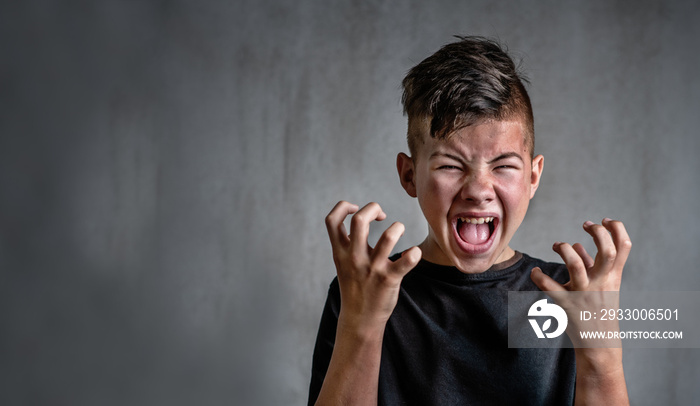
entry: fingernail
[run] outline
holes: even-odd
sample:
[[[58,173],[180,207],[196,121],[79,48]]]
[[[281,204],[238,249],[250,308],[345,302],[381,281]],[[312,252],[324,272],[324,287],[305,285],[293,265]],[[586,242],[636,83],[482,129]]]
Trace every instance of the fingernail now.
[[[584,226],[589,226],[595,224],[591,221],[586,221],[585,223],[584,221]]]
[[[603,222],[608,222],[613,220],[609,218],[607,217],[603,219]]]

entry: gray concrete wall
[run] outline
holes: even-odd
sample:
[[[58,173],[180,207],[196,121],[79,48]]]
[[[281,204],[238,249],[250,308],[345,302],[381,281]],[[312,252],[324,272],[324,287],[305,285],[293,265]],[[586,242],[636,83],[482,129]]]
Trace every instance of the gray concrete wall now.
[[[405,149],[405,121],[400,108],[400,82],[406,70],[458,34],[497,36],[525,63],[535,110],[538,152],[547,157],[541,186],[513,246],[553,261],[552,242],[585,240],[580,224],[607,216],[624,220],[635,244],[622,282],[625,290],[700,290],[699,253],[700,148],[699,5],[690,1],[542,1],[538,2],[446,1],[101,1],[4,2],[0,9],[0,359],[0,403],[69,405],[276,405],[305,403],[313,343],[327,287],[334,274],[323,218],[337,200],[381,202],[391,221],[403,221],[408,229],[399,249],[418,243],[427,231],[417,204],[401,190],[393,165],[396,153]],[[624,355],[631,399],[635,405],[692,404],[700,377],[700,350],[630,350]],[[376,226],[371,235],[375,241],[382,229]]]

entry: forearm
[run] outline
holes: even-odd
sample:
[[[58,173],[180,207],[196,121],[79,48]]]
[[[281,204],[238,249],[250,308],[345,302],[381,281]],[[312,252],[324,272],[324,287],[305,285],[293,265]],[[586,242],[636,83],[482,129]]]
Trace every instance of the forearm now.
[[[384,326],[361,329],[345,326],[339,321],[332,357],[316,405],[377,405],[377,400],[379,372]]]
[[[629,405],[628,397],[622,361],[622,348],[577,348],[576,353],[576,389],[575,406],[588,405]]]

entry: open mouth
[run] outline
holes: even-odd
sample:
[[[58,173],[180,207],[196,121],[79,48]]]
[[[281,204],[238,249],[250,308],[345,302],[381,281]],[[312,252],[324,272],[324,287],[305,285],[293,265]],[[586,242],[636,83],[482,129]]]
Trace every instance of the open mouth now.
[[[468,217],[457,217],[455,223],[455,230],[458,237],[465,243],[475,246],[483,245],[490,241],[498,224],[498,218],[493,216],[479,217]]]

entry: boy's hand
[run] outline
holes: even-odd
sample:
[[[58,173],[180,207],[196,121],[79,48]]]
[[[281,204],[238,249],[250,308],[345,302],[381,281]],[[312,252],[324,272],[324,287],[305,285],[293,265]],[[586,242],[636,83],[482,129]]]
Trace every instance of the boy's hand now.
[[[552,248],[561,256],[567,267],[570,275],[570,281],[562,285],[546,275],[538,268],[532,269],[531,278],[536,285],[555,299],[569,313],[575,313],[576,309],[591,308],[590,303],[576,303],[591,301],[600,303],[603,297],[610,298],[601,294],[586,294],[577,298],[566,296],[562,292],[571,291],[594,292],[619,292],[622,273],[632,245],[631,241],[622,222],[605,218],[600,225],[588,221],[583,224],[584,230],[592,236],[598,251],[595,258],[591,257],[580,243],[571,245],[557,241]],[[575,404],[580,405],[598,404],[621,405],[629,405],[622,361],[622,348],[616,345],[611,348],[581,348],[578,344],[577,331],[581,330],[580,321],[574,314],[569,314],[569,327],[567,331],[575,346],[577,378]],[[599,322],[593,329],[608,330],[617,330],[617,321]],[[609,305],[613,308],[618,305],[618,298],[614,298],[615,303]]]
[[[571,276],[569,282],[561,285],[545,274],[538,267],[532,270],[531,277],[534,283],[542,290],[547,292],[567,313],[569,320],[568,334],[576,348],[588,346],[605,347],[618,347],[618,340],[601,340],[591,341],[583,345],[578,331],[594,329],[601,331],[618,331],[618,323],[616,319],[584,321],[577,317],[581,310],[598,309],[615,309],[619,307],[619,297],[615,294],[595,293],[599,292],[619,292],[623,269],[631,247],[631,242],[622,223],[605,218],[600,225],[588,221],[582,226],[593,238],[598,251],[594,260],[580,243],[572,245],[558,242],[552,247],[563,259]],[[589,292],[580,294],[569,294],[565,292]],[[594,351],[588,351],[587,355],[592,355]]]
[[[598,251],[594,260],[578,242],[572,246],[567,243],[556,242],[552,249],[561,256],[570,273],[570,281],[562,285],[543,273],[540,268],[534,268],[531,277],[533,281],[541,290],[550,292],[565,291],[619,291],[623,269],[632,245],[631,241],[622,222],[605,218],[601,225],[586,221],[583,226],[584,230],[592,236]]]
[[[358,211],[358,206],[341,200],[326,217],[326,224],[330,239],[341,293],[341,309],[339,319],[339,328],[349,328],[358,333],[368,332],[372,329],[383,329],[397,302],[401,280],[420,260],[422,251],[417,247],[413,247],[403,253],[401,258],[394,262],[387,259],[404,230],[404,225],[398,222],[393,223],[382,235],[374,248],[369,246],[368,241],[370,222],[384,220],[386,215],[377,203],[369,203]],[[343,224],[344,219],[354,212],[349,236]]]

